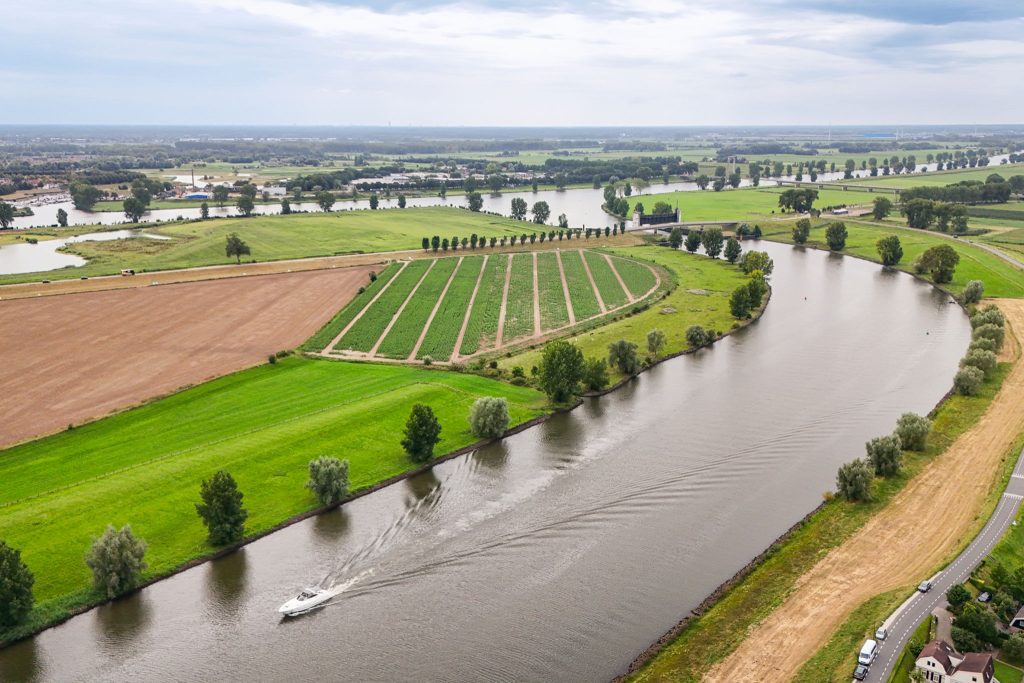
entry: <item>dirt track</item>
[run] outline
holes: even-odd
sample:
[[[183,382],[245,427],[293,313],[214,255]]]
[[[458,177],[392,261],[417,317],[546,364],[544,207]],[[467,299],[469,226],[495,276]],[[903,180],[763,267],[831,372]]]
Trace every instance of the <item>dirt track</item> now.
[[[0,445],[7,445],[92,419],[188,385],[197,383],[261,362],[272,352],[297,346],[342,308],[368,279],[369,266],[217,280],[160,286],[0,301],[0,343],[4,361],[0,366],[0,392],[3,418],[0,422]]]
[[[751,628],[742,644],[726,659],[706,674],[704,681],[724,682],[790,680],[810,657],[821,648],[854,609],[873,596],[925,579],[966,540],[994,483],[992,477],[1004,455],[1024,426],[1024,363],[1018,362],[1006,379],[998,395],[980,421],[898,493],[888,505],[842,545],[834,549],[800,579],[783,604],[759,624]],[[1024,330],[1024,300],[998,300],[999,305],[1019,338]],[[1015,343],[1008,335],[1007,345],[1014,347]]]

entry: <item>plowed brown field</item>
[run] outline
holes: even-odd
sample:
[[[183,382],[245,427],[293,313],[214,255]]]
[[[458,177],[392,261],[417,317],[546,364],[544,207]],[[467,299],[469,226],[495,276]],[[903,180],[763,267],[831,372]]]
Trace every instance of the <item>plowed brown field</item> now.
[[[120,410],[151,398],[259,363],[275,351],[296,347],[341,309],[367,281],[370,266],[312,271],[0,301],[0,445],[5,446]]]

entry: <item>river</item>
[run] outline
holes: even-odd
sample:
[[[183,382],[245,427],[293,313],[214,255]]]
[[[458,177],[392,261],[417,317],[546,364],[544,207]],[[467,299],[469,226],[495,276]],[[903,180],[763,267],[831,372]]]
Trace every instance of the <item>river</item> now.
[[[223,559],[190,569],[115,603],[90,611],[0,653],[0,679],[7,681],[81,681],[338,680],[355,681],[606,681],[624,670],[634,657],[822,500],[839,464],[862,455],[865,440],[889,432],[903,411],[927,412],[948,388],[971,332],[964,314],[945,295],[924,283],[865,261],[761,241],[776,261],[771,302],[761,320],[703,351],[664,362],[619,390],[536,427],[254,542]],[[300,618],[281,620],[275,610],[303,586],[350,584],[329,606]]]

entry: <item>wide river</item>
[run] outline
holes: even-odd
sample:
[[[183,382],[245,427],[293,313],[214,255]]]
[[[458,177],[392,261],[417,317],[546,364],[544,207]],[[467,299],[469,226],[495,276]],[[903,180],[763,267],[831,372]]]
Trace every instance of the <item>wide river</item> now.
[[[966,318],[949,297],[910,277],[857,259],[763,242],[775,261],[772,301],[760,321],[705,350],[663,363],[623,388],[529,430],[259,540],[220,560],[198,566],[115,603],[91,611],[0,653],[0,679],[7,681],[314,681],[606,681],[624,670],[634,657],[822,500],[840,463],[862,455],[865,440],[889,432],[902,411],[927,412],[946,391],[971,334]],[[305,586],[346,584],[350,587],[325,608],[292,620],[280,620],[275,609]]]

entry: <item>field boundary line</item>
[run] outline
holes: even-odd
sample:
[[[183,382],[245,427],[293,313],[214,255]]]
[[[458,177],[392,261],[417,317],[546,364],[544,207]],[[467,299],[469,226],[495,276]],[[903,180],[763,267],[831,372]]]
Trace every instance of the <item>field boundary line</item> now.
[[[461,357],[461,348],[471,315],[477,294],[489,259],[489,255],[485,254],[483,260],[475,285],[467,306],[463,321],[450,358],[453,363]]]
[[[602,298],[588,264],[585,255],[586,250],[580,249],[578,252],[587,276],[597,300],[602,315],[608,312],[607,307]]]
[[[375,303],[403,272],[411,261],[403,261],[399,271],[392,276],[389,280],[359,312],[353,318],[329,344],[325,347],[324,352],[331,352],[343,337],[361,318],[370,307]]]
[[[626,285],[620,274],[617,271],[610,255],[604,254],[605,259],[623,290],[627,297],[628,303],[633,303],[636,299]]]
[[[569,321],[569,324],[573,326],[576,324],[576,319],[566,278],[565,272],[561,258],[561,251],[556,249],[555,254],[560,274],[563,292],[566,302]]]
[[[457,263],[439,296],[427,320],[424,325],[418,338],[407,360],[414,361],[436,315],[440,308],[449,289],[457,274],[461,268],[465,258],[464,256],[459,256]]]
[[[412,299],[418,290],[422,283],[430,273],[437,262],[437,259],[433,259],[421,277],[393,316],[368,354],[370,358],[374,357],[383,341],[395,324],[397,320],[405,309],[407,305]]]
[[[541,320],[538,266],[538,255],[535,250],[532,254],[532,264],[533,270],[532,275],[533,291],[534,337],[541,336]]]
[[[513,252],[509,257],[506,270],[502,301],[499,312],[498,325],[496,335],[494,348],[497,349],[502,346],[504,333],[504,327],[507,310],[507,302],[510,283],[513,260],[515,255]]]

